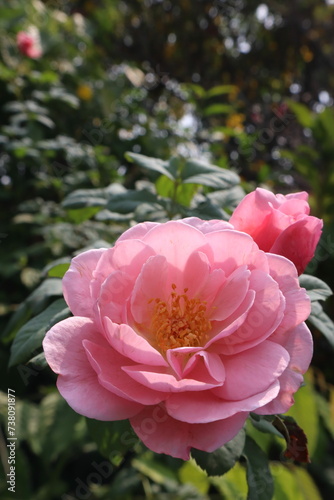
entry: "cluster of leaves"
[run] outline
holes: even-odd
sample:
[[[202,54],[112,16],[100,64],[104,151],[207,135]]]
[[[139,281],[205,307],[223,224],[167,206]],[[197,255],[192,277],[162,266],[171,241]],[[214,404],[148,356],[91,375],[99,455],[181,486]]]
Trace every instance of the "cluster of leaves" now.
[[[155,182],[145,181],[139,181],[137,189],[132,190],[126,189],[119,184],[113,184],[104,189],[73,191],[63,202],[64,208],[78,210],[93,207],[98,211],[103,209],[96,218],[100,220],[111,220],[116,221],[133,220],[140,222],[147,220],[161,221],[170,219],[176,216],[200,216],[204,219],[228,219],[228,215],[225,209],[232,211],[244,195],[244,191],[239,185],[239,176],[232,171],[208,163],[204,161],[193,159],[185,160],[179,157],[173,157],[168,161],[129,152],[125,155],[129,161],[134,162],[142,169],[151,173],[156,178]],[[211,188],[211,192],[205,192],[206,187]]]

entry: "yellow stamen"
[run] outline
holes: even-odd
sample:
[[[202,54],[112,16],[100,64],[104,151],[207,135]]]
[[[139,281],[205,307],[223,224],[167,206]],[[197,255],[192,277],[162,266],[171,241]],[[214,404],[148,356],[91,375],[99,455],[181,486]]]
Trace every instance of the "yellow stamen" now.
[[[179,347],[195,347],[204,345],[208,333],[211,329],[211,324],[207,317],[206,311],[207,307],[206,302],[198,298],[189,299],[187,295],[188,288],[184,288],[184,293],[180,295],[175,292],[176,286],[173,282],[170,299],[166,302],[158,298],[148,300],[148,304],[155,302],[153,309],[153,313],[151,323],[151,333],[155,338],[158,348],[163,351]]]

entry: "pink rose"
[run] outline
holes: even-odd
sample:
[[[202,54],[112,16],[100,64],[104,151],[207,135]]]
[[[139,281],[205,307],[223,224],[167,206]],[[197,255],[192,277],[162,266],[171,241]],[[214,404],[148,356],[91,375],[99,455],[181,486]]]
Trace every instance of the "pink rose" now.
[[[109,421],[129,418],[134,431],[151,450],[187,460],[192,447],[206,451],[213,451],[233,438],[242,427],[249,413],[270,414],[286,412],[293,403],[293,393],[299,388],[312,357],[312,337],[304,322],[310,313],[310,301],[304,289],[300,288],[295,266],[286,258],[261,251],[250,235],[234,230],[229,223],[217,220],[203,221],[195,217],[161,224],[149,222],[139,224],[125,232],[112,248],[87,251],[74,258],[63,280],[64,296],[74,316],[58,323],[47,333],[43,343],[47,362],[58,375],[57,386],[62,395],[76,412],[94,419]]]
[[[289,194],[285,196],[281,194],[276,195],[265,189],[258,188],[243,199],[234,212],[230,220],[235,229],[250,234],[261,250],[284,256],[293,262],[301,275],[312,258],[321,235],[323,223],[320,219],[309,215],[310,209],[308,202],[308,194],[304,192]]]
[[[20,31],[17,35],[17,45],[20,52],[30,58],[34,59],[41,58],[42,52],[38,38],[32,34],[24,31]]]

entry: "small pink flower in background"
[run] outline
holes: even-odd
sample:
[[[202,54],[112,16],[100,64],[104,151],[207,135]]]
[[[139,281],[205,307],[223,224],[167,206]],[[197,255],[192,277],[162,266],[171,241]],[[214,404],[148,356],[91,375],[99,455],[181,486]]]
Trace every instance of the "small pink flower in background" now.
[[[297,268],[299,275],[303,272],[313,256],[321,235],[323,223],[320,219],[309,215],[310,209],[308,202],[308,194],[304,192],[289,194],[285,196],[281,194],[276,195],[265,189],[258,188],[243,199],[232,215],[230,222],[237,230],[245,232],[250,235],[262,250],[284,256],[293,262]]]
[[[231,224],[219,220],[203,221],[196,217],[161,224],[149,222],[139,224],[124,233],[111,249],[90,250],[74,258],[63,280],[64,296],[74,316],[58,323],[47,333],[43,343],[46,358],[53,371],[58,374],[57,385],[60,392],[74,410],[87,417],[107,421],[129,418],[134,431],[151,450],[188,460],[191,447],[206,451],[213,451],[233,438],[243,426],[250,411],[265,414],[284,413],[294,403],[293,395],[301,385],[312,356],[312,337],[304,322],[310,313],[310,302],[305,290],[300,288],[296,268],[287,258],[263,252],[249,235],[234,229]]]
[[[17,45],[20,52],[26,56],[33,59],[39,59],[42,55],[42,51],[38,34],[37,30],[32,30],[28,32],[22,31],[18,32],[17,37]]]

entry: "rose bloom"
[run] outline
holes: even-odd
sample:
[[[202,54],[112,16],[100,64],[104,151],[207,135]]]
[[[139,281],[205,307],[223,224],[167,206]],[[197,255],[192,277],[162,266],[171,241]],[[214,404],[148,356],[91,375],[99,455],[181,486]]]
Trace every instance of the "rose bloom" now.
[[[196,217],[162,223],[141,223],[126,231],[110,249],[89,250],[74,258],[63,280],[64,296],[74,316],[54,325],[44,339],[45,356],[52,370],[58,374],[57,385],[61,394],[75,411],[90,418],[107,421],[129,418],[134,430],[150,450],[188,460],[191,447],[210,452],[232,439],[243,426],[249,412],[273,414],[286,412],[293,403],[293,394],[300,386],[312,356],[312,337],[304,322],[310,313],[310,301],[304,289],[300,288],[296,268],[293,263],[284,257],[262,251],[250,236],[234,229],[231,224],[219,220],[203,221]]]
[[[17,45],[20,52],[30,58],[35,59],[40,58],[42,54],[42,50],[39,41],[38,36],[32,33],[21,31],[17,35]]]
[[[276,195],[265,189],[258,188],[243,199],[234,212],[230,220],[234,227],[251,235],[260,248],[265,251],[285,256],[295,264],[300,275],[312,258],[321,235],[323,223],[320,219],[309,215],[310,209],[308,202],[308,193],[302,192],[289,194],[285,196],[281,194]]]

